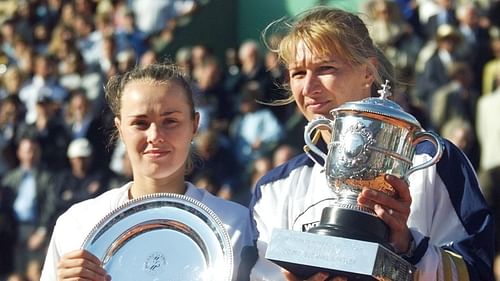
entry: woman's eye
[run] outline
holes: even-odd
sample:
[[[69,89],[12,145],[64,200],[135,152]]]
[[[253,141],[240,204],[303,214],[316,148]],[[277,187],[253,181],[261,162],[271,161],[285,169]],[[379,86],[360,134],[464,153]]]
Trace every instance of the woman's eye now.
[[[133,121],[132,123],[132,127],[133,126],[140,128],[147,128],[148,126],[147,122],[146,121],[138,120],[137,121]]]
[[[168,126],[174,125],[178,123],[178,120],[174,119],[166,119],[162,122],[166,125],[170,125]]]
[[[293,78],[299,78],[304,76],[305,75],[305,71],[298,70],[296,71],[292,71],[290,72],[290,76]]]
[[[318,68],[318,72],[321,73],[329,73],[335,71],[336,69],[335,67],[328,65],[323,65],[325,66],[321,66]]]

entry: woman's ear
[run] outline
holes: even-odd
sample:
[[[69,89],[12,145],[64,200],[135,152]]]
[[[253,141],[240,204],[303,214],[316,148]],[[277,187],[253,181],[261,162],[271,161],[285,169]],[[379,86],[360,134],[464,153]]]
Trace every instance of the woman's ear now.
[[[114,118],[114,123],[116,128],[118,131],[120,138],[123,139],[122,137],[121,124],[121,120],[117,117]]]
[[[377,70],[378,63],[377,59],[374,57],[370,58],[369,57],[367,64],[366,63],[365,76],[365,84],[370,85],[370,87],[375,80],[376,80],[375,74],[376,68]]]
[[[193,121],[193,135],[195,135],[198,129],[199,124],[200,116],[199,112],[195,112],[195,113]]]

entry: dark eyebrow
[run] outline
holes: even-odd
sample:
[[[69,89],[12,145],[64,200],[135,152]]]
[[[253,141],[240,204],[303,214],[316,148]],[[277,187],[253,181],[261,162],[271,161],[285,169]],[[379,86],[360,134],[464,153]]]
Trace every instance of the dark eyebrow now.
[[[169,110],[171,111],[166,111],[161,114],[161,116],[166,116],[178,113],[183,113],[179,110]]]
[[[180,113],[182,113],[181,111],[177,110],[169,110],[171,111],[166,111],[160,114],[160,116],[168,116]],[[147,114],[138,114],[136,115],[132,114],[128,114],[130,115],[126,115],[126,117],[140,118],[147,117]]]

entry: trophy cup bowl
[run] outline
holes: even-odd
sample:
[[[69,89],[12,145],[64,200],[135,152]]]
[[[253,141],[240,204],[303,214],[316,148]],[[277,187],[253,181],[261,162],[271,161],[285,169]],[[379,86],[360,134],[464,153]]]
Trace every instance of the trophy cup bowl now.
[[[364,188],[374,189],[385,193],[390,196],[396,195],[394,188],[383,179],[387,174],[406,179],[411,173],[435,164],[441,157],[443,150],[442,141],[439,136],[431,132],[425,132],[413,116],[403,111],[399,105],[387,99],[387,82],[380,91],[381,97],[346,103],[330,112],[332,118],[320,117],[309,122],[305,127],[304,139],[310,151],[306,151],[312,160],[324,167],[328,185],[337,198],[331,206],[324,208],[319,225],[304,233],[285,230],[277,230],[273,233],[266,257],[303,278],[317,271],[325,271],[347,276],[355,280],[412,280],[413,266],[394,253],[388,241],[390,232],[388,227],[371,209],[358,205],[357,198]],[[417,143],[429,141],[436,147],[436,153],[429,161],[415,166],[411,166]],[[331,131],[331,136],[326,154],[316,146],[311,139],[310,134],[320,128]],[[313,251],[334,251],[343,258],[318,253],[314,255]],[[310,150],[322,158],[325,164],[321,164],[311,155]],[[291,260],[287,255],[298,257]]]

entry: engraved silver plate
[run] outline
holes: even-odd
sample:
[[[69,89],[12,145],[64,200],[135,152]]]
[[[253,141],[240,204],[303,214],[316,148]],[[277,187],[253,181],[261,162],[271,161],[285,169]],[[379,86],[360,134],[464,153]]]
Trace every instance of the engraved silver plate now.
[[[218,216],[204,204],[192,198],[183,195],[166,193],[156,193],[132,200],[115,209],[97,224],[85,240],[82,247],[95,255],[102,261],[104,269],[110,274],[113,280],[125,281],[129,280],[174,281],[196,280],[211,281],[231,280],[233,268],[233,255],[229,236]]]

